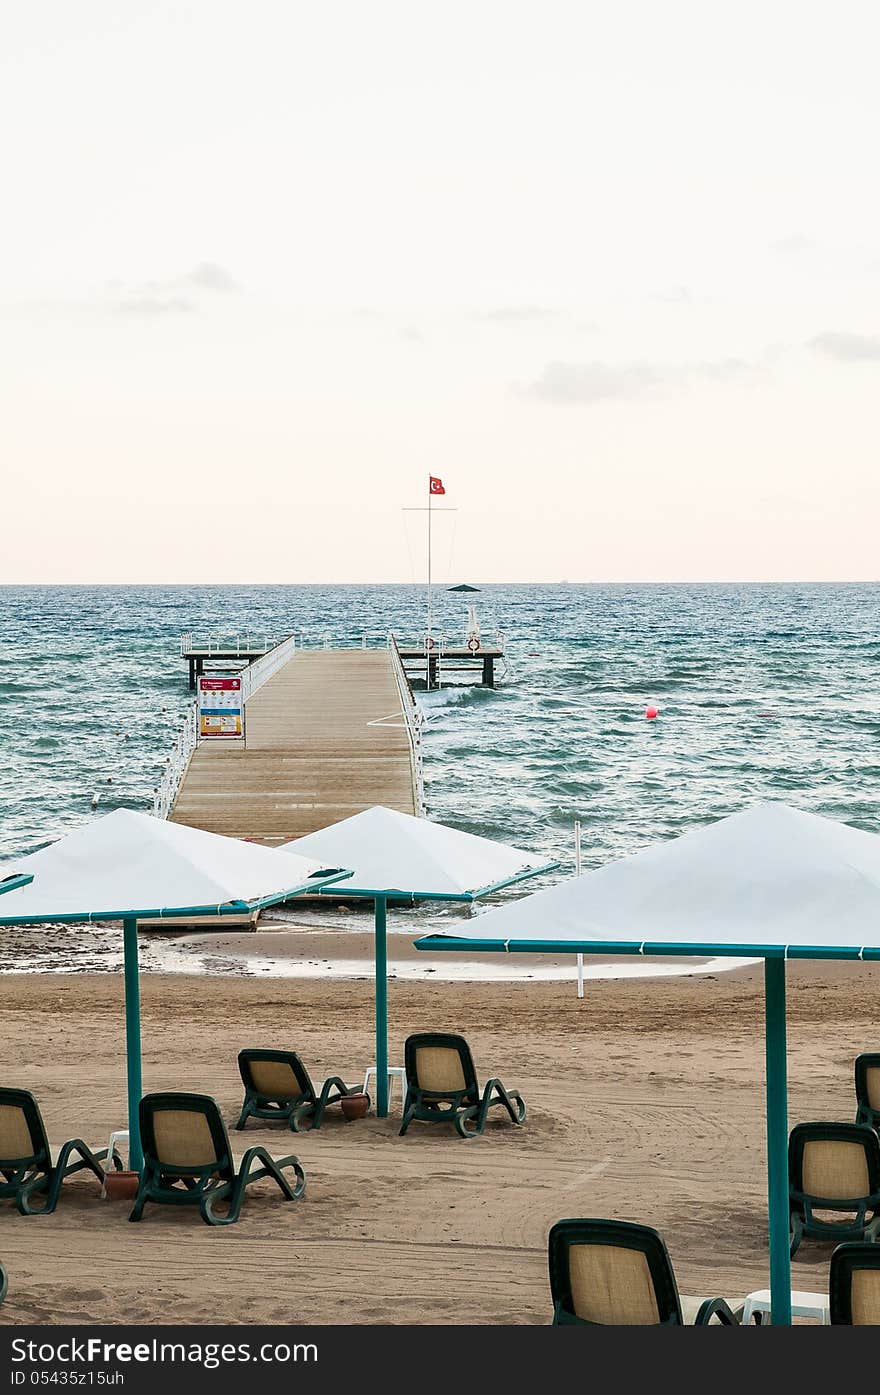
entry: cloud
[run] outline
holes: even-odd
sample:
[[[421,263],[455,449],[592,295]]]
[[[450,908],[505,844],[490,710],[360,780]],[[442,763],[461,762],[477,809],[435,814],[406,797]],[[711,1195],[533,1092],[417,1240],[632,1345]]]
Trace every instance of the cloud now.
[[[217,294],[239,293],[240,287],[229,272],[217,262],[203,261],[185,272],[168,278],[134,283],[113,282],[109,289],[109,306],[117,314],[137,316],[156,316],[198,312],[204,298]]]
[[[408,324],[401,329],[400,333],[403,340],[420,344],[424,342],[424,335],[417,325],[413,324]]]
[[[500,325],[516,325],[548,321],[560,318],[562,312],[557,309],[539,306],[523,305],[519,306],[501,306],[478,312],[475,317],[482,322]]]
[[[662,291],[655,293],[653,299],[657,301],[680,304],[692,304],[694,298],[690,288],[683,284],[677,284],[669,287]]]
[[[152,317],[180,314],[188,314],[196,312],[198,307],[195,301],[181,296],[166,296],[134,295],[136,296],[119,298],[113,305],[115,312],[121,315]]]
[[[796,254],[811,250],[815,245],[814,241],[803,233],[794,233],[787,236],[774,240],[769,243],[770,250],[783,254]]]
[[[738,358],[679,365],[659,364],[641,361],[619,364],[608,364],[597,361],[580,363],[549,362],[535,381],[518,388],[519,395],[524,398],[559,405],[585,405],[612,400],[645,398],[671,388],[683,387],[694,381],[726,383],[740,380],[753,371],[753,366]]]
[[[216,262],[206,261],[199,264],[181,278],[181,283],[195,287],[201,290],[227,294],[239,292],[241,288],[228,271]]]
[[[820,334],[809,340],[809,347],[841,362],[859,362],[880,361],[880,335],[867,335],[858,333],[829,331]]]

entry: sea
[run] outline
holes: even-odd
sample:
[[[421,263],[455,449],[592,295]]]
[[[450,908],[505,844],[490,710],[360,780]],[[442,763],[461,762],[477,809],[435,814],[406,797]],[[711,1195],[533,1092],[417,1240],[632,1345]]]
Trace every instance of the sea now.
[[[433,613],[436,629],[464,640],[467,602],[475,602],[485,638],[504,633],[507,671],[496,689],[456,685],[416,696],[425,713],[423,747],[428,816],[465,830],[539,851],[574,869],[574,823],[581,825],[583,867],[597,865],[765,799],[776,799],[880,833],[880,584],[562,584],[484,586],[473,596],[434,591]],[[253,586],[62,586],[0,587],[0,858],[30,851],[116,806],[148,811],[168,751],[191,699],[179,646],[182,633],[298,635],[306,647],[383,645],[389,633],[411,640],[425,632],[425,588],[401,586]]]

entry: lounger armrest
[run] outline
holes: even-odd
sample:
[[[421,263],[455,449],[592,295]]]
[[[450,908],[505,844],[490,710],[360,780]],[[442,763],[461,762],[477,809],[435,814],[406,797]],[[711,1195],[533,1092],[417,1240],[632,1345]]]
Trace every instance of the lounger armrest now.
[[[724,1298],[711,1298],[705,1300],[699,1308],[694,1325],[708,1325],[715,1317],[721,1325],[739,1325],[739,1319]]]

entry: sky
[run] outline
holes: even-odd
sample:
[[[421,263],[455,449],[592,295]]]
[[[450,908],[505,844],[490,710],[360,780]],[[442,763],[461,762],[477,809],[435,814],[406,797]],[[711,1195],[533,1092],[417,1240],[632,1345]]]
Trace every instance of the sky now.
[[[466,0],[338,0],[330,6],[291,0],[76,0],[35,0],[6,14],[0,58],[0,467],[4,507],[0,583],[143,582],[411,582],[425,575],[423,514],[429,473],[444,479],[450,513],[437,516],[435,554],[439,581],[870,580],[879,578],[877,414],[880,379],[879,11],[875,5],[741,0],[739,4]]]

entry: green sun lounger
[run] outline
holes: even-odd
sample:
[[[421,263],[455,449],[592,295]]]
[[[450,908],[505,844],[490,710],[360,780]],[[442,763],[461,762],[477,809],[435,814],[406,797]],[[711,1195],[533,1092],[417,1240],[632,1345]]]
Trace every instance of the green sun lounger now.
[[[294,1155],[274,1160],[262,1146],[247,1149],[237,1173],[224,1120],[217,1104],[211,1097],[185,1093],[154,1093],[141,1098],[139,1112],[144,1164],[130,1221],[140,1221],[147,1202],[184,1206],[197,1206],[206,1225],[228,1225],[238,1220],[247,1186],[269,1176],[278,1186],[285,1200],[297,1200],[305,1191],[305,1173]],[[294,1175],[293,1185],[284,1174],[288,1168]]]
[[[865,1325],[880,1326],[880,1244],[851,1242],[838,1246],[832,1255],[829,1280],[830,1321],[832,1325]]]
[[[812,1122],[798,1125],[791,1131],[789,1142],[790,1252],[793,1258],[803,1238],[830,1241],[874,1241],[880,1229],[880,1138],[868,1124]],[[820,1218],[815,1212],[840,1212],[841,1220]]]
[[[880,1054],[866,1053],[858,1056],[855,1063],[855,1087],[857,1102],[856,1122],[867,1124],[876,1130],[880,1130]]]
[[[63,1182],[82,1170],[90,1170],[102,1185],[104,1181],[103,1163],[107,1158],[107,1150],[94,1152],[80,1139],[69,1140],[61,1148],[54,1164],[38,1104],[30,1091],[12,1088],[0,1088],[0,1198],[14,1199],[21,1215],[45,1215],[55,1211]],[[113,1163],[120,1170],[123,1163],[114,1150]]]
[[[553,1308],[553,1325],[707,1325],[711,1323],[738,1326],[739,1319],[724,1298],[688,1298],[680,1295],[668,1251],[658,1231],[644,1225],[601,1219],[567,1219],[558,1221],[550,1231],[548,1243],[549,1276]]]
[[[481,1094],[469,1046],[462,1036],[454,1034],[422,1033],[410,1036],[405,1043],[406,1097],[399,1135],[404,1135],[413,1120],[435,1123],[452,1122],[463,1139],[482,1135],[490,1108],[497,1106],[504,1108],[515,1125],[522,1124],[526,1115],[526,1107],[519,1092],[507,1090],[497,1078],[490,1079]]]
[[[242,1130],[250,1117],[265,1120],[284,1120],[294,1132],[299,1131],[300,1125],[308,1121],[313,1130],[321,1128],[326,1109],[352,1093],[359,1092],[357,1087],[349,1087],[336,1075],[325,1080],[320,1093],[316,1091],[308,1072],[297,1053],[264,1049],[246,1049],[239,1052],[238,1063],[246,1097],[235,1129]]]

